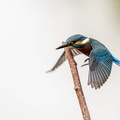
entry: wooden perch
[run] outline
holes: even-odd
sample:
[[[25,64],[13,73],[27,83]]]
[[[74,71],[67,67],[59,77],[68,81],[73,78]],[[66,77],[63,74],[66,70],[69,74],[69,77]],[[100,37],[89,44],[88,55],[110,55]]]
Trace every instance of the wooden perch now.
[[[71,51],[69,47],[65,47],[64,49],[66,53],[66,56],[68,60],[69,64],[73,79],[74,84],[74,88],[76,92],[80,106],[82,112],[83,118],[83,120],[91,120],[89,112],[87,106],[84,95],[81,84],[77,68],[77,65],[75,61]]]

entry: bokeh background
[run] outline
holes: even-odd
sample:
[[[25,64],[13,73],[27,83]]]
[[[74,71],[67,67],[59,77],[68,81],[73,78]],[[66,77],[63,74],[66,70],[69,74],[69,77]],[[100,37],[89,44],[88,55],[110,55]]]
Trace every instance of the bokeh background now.
[[[80,33],[86,36],[94,38],[104,43],[115,56],[120,59],[120,0],[1,0],[0,3],[0,120],[57,120],[82,120],[82,117],[77,98],[75,92],[73,88],[74,87],[68,63],[66,62],[55,71],[51,73],[46,73],[55,63],[63,51],[63,49],[55,51],[55,48],[62,44],[60,43],[66,40],[69,36]],[[91,87],[87,85],[88,71],[88,66],[81,68],[81,66],[86,58],[84,55],[80,55],[75,58],[77,62],[81,80],[86,100],[91,116],[92,120],[119,120],[120,118],[120,71],[120,67],[113,65],[112,73],[108,80],[101,89],[97,90],[92,89]]]

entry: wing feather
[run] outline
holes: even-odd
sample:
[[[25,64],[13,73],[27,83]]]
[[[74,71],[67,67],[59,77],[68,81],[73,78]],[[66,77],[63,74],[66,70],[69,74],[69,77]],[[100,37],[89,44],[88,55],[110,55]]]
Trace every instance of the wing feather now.
[[[112,67],[112,64],[113,62],[111,53],[107,50],[107,48],[103,46],[103,47],[99,49],[99,47],[93,47],[93,49],[90,54],[89,59],[89,70],[88,85],[92,84],[91,85],[92,89],[94,87],[96,89],[101,87],[106,81],[110,75]]]
[[[57,68],[65,61],[66,61],[66,58],[65,51],[64,51],[54,66],[48,71],[46,72],[51,72],[55,70]],[[78,55],[82,53],[78,50],[76,49],[71,49],[71,51],[73,55],[73,56],[77,56]]]

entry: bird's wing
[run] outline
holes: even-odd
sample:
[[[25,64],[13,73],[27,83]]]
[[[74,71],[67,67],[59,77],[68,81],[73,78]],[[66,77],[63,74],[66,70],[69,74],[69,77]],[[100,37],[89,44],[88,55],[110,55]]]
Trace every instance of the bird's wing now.
[[[100,88],[106,81],[110,75],[112,67],[112,57],[111,53],[106,49],[108,48],[102,47],[96,47],[95,49],[94,47],[90,54],[89,59],[89,70],[88,85],[92,84],[91,85],[92,88],[95,87],[95,89]]]
[[[53,68],[46,72],[50,72],[53,71],[63,63],[66,59],[65,51],[64,51],[56,63],[53,67]],[[71,49],[71,51],[74,57],[75,56],[79,54],[80,54],[82,53],[78,50],[76,49]]]

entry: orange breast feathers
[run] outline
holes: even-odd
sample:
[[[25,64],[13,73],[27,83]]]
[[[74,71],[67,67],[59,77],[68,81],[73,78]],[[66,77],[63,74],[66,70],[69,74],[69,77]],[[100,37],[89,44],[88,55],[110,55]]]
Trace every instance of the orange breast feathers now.
[[[79,48],[77,49],[79,50],[84,54],[88,56],[89,56],[90,52],[91,52],[92,48],[91,48],[87,45],[83,46],[85,47]]]

